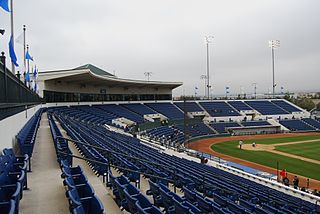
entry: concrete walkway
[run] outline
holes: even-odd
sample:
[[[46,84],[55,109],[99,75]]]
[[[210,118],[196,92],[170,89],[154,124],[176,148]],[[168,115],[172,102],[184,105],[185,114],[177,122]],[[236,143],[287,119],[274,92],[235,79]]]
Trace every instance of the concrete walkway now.
[[[60,176],[61,172],[60,168],[56,160],[55,150],[46,113],[45,112],[42,116],[33,153],[32,162],[32,172],[28,174],[28,185],[31,190],[24,191],[22,201],[21,199],[19,211],[23,214],[60,214],[69,213],[69,206],[68,201],[65,195],[65,190],[63,185],[63,181]]]

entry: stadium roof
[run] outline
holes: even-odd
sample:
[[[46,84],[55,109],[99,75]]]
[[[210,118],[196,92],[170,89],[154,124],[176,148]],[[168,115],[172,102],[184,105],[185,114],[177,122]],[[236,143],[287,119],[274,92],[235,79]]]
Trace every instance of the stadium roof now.
[[[91,64],[87,64],[73,69],[63,70],[47,71],[39,73],[39,79],[45,81],[55,80],[58,81],[65,81],[69,83],[89,84],[96,85],[108,85],[124,87],[136,86],[137,87],[164,87],[173,89],[182,85],[182,82],[173,82],[155,81],[135,80],[119,78],[106,71]]]

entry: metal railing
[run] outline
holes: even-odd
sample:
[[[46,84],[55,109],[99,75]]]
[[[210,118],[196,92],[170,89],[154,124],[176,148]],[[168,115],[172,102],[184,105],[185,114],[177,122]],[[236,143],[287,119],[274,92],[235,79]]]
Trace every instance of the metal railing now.
[[[6,67],[5,62],[6,58],[2,51],[0,58],[0,120],[10,116],[18,113],[30,107],[41,103],[42,99],[35,92],[30,89],[16,76]]]

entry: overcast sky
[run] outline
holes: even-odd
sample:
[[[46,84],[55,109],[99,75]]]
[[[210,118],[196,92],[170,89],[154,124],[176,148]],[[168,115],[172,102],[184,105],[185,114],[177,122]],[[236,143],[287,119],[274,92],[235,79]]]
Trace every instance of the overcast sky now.
[[[314,0],[215,0],[93,0],[88,1],[80,0],[15,0],[15,38],[21,33],[23,24],[27,24],[27,42],[31,48],[30,52],[40,70],[48,70],[73,68],[83,64],[90,63],[116,74],[119,78],[145,79],[144,72],[152,72],[151,80],[181,81],[185,85],[173,91],[175,95],[185,94],[193,94],[196,85],[199,89],[198,94],[204,94],[204,83],[199,77],[206,72],[206,53],[204,36],[211,35],[215,37],[210,46],[210,74],[214,94],[223,94],[227,85],[232,93],[239,93],[242,86],[245,93],[252,93],[253,89],[252,83],[256,82],[259,94],[272,89],[271,51],[268,45],[268,40],[277,39],[281,41],[281,47],[275,52],[276,60],[275,66],[277,90],[283,85],[285,91],[320,91],[320,0]],[[0,37],[0,49],[8,52],[10,15],[0,8],[0,28],[6,28],[6,35]],[[16,51],[21,65],[22,63],[22,46],[16,44]]]

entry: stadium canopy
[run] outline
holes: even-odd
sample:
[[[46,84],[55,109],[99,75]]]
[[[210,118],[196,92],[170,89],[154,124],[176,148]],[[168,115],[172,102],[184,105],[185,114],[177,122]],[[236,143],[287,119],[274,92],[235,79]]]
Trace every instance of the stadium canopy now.
[[[73,69],[48,71],[40,72],[37,80],[40,91],[40,96],[45,97],[47,102],[61,102],[58,100],[62,100],[62,102],[78,100],[88,101],[92,101],[96,100],[101,101],[109,101],[160,100],[167,100],[172,99],[172,90],[182,85],[182,82],[156,81],[136,80],[120,78],[106,71],[91,64],[87,64]]]
[[[65,70],[46,71],[39,74],[39,78],[44,81],[53,80],[57,81],[62,80],[70,83],[89,84],[105,86],[105,85],[112,86],[131,87],[129,86],[148,87],[164,87],[173,89],[178,87],[182,85],[182,82],[172,82],[154,81],[134,80],[119,78],[114,75],[95,66],[91,64],[87,64],[73,69]]]

